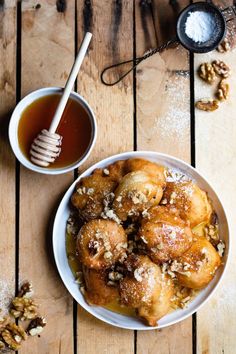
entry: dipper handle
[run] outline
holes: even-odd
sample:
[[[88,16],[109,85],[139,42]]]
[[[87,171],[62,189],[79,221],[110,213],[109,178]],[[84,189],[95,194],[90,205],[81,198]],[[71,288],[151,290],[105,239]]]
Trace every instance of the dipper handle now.
[[[59,124],[61,118],[66,105],[73,87],[75,81],[79,71],[89,45],[92,35],[89,31],[85,35],[85,36],[81,45],[75,61],[72,68],[68,79],[65,86],[62,97],[61,98],[52,121],[49,129],[49,133],[55,133]]]

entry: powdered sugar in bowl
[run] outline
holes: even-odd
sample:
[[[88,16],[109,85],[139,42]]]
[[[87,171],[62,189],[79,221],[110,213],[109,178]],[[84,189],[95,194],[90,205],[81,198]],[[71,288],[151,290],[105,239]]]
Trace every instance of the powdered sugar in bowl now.
[[[177,25],[177,35],[178,39],[184,47],[192,52],[199,53],[205,53],[211,51],[216,48],[223,39],[225,35],[226,31],[226,22],[224,17],[220,9],[211,3],[207,2],[198,2],[190,5],[185,8],[180,14],[178,18]]]

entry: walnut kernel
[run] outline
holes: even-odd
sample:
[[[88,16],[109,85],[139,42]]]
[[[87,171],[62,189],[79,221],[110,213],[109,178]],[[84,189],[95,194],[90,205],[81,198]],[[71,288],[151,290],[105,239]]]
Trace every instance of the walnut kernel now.
[[[18,318],[23,321],[33,319],[37,317],[37,306],[33,300],[28,298],[22,297],[15,297],[12,301],[10,312],[10,313],[13,317]]]
[[[212,65],[217,75],[221,76],[223,78],[227,78],[230,74],[230,69],[228,65],[224,62],[219,60],[214,60],[212,63]]]
[[[201,78],[205,81],[210,84],[215,81],[216,77],[215,71],[211,63],[202,63],[199,68],[198,72],[200,77]]]
[[[228,81],[227,83],[225,79],[222,79],[219,84],[218,87],[216,94],[217,97],[220,101],[225,100],[228,98],[229,94],[229,86]]]
[[[226,37],[219,45],[217,48],[217,50],[221,53],[227,52],[231,49],[230,46],[229,41]]]
[[[208,99],[202,99],[196,102],[195,107],[201,110],[206,111],[214,111],[219,108],[219,104],[218,100],[212,99]]]

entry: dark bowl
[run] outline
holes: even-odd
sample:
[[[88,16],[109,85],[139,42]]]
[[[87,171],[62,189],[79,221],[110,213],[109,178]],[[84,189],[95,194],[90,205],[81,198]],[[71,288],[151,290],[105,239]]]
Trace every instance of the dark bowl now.
[[[190,5],[185,8],[179,15],[177,21],[177,37],[180,42],[184,47],[192,52],[197,53],[206,53],[211,51],[216,48],[223,39],[225,35],[226,31],[226,22],[224,17],[220,9],[211,3],[205,2],[198,2]],[[185,26],[187,18],[190,12],[194,12],[197,11],[203,11],[209,13],[213,15],[216,23],[216,28],[214,32],[214,36],[208,41],[199,43],[194,41],[186,35],[185,30]]]

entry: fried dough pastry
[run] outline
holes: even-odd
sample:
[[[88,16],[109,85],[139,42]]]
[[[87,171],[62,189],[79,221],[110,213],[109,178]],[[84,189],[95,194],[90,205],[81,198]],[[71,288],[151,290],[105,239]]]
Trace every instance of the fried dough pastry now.
[[[128,172],[140,171],[144,171],[156,178],[157,178],[158,182],[162,184],[163,188],[165,186],[166,182],[165,174],[165,170],[164,166],[159,165],[150,161],[138,158],[134,158],[132,159],[128,159],[126,162],[126,168]]]
[[[98,271],[93,269],[90,269],[84,266],[83,268],[83,272],[85,283],[85,298],[88,304],[92,304],[100,306],[106,305],[118,299],[119,295],[117,287],[107,285],[107,276],[106,272],[102,270]]]
[[[115,197],[113,203],[113,208],[116,214],[120,220],[125,221],[129,217],[134,218],[139,216],[142,212],[150,207],[159,203],[161,199],[163,194],[162,183],[158,183],[156,179],[151,175],[144,171],[134,171],[136,172],[131,172],[124,176],[114,193],[115,193]]]
[[[170,307],[170,301],[173,294],[173,281],[163,274],[162,273],[160,267],[152,262],[147,256],[137,255],[130,255],[125,262],[128,273],[120,282],[120,292],[121,302],[125,305],[136,309],[139,316],[141,317],[151,326],[157,325],[157,321],[169,311]]]
[[[202,190],[195,184],[191,181],[186,181],[182,182],[168,182],[165,190],[163,200],[167,199],[166,200],[167,204],[170,204],[174,206],[179,210],[181,218],[185,220],[189,220],[191,227],[193,227],[203,222],[209,223],[212,212],[212,207],[208,199],[206,192]]]
[[[186,287],[194,289],[200,289],[204,287],[212,280],[217,269],[221,264],[221,260],[219,255],[215,249],[212,245],[207,239],[203,237],[199,237],[192,245],[189,250],[182,255],[178,260],[181,264],[185,265],[186,272],[177,272],[176,276],[180,284]]]
[[[189,249],[192,243],[193,236],[190,228],[187,223],[180,218],[178,212],[174,209],[162,206],[156,206],[149,209],[148,214],[150,216],[142,221],[138,234],[139,237],[142,241],[148,254],[154,263],[159,263],[174,259],[182,254]]]
[[[73,205],[78,211],[79,214],[82,219],[87,221],[93,219],[99,218],[104,208],[104,199],[112,193],[118,184],[113,179],[108,176],[104,176],[102,170],[95,170],[93,174],[87,177],[82,178],[78,183],[74,192],[71,198],[71,201]]]
[[[120,160],[108,166],[107,169],[109,172],[109,177],[114,181],[118,183],[119,183],[124,176],[127,172],[126,164],[126,160]]]
[[[106,268],[110,266],[116,262],[116,261],[121,260],[126,256],[127,242],[127,237],[124,230],[122,226],[113,221],[109,220],[96,219],[88,222],[82,226],[77,237],[77,249],[80,262],[90,268],[96,269],[97,270]]]

